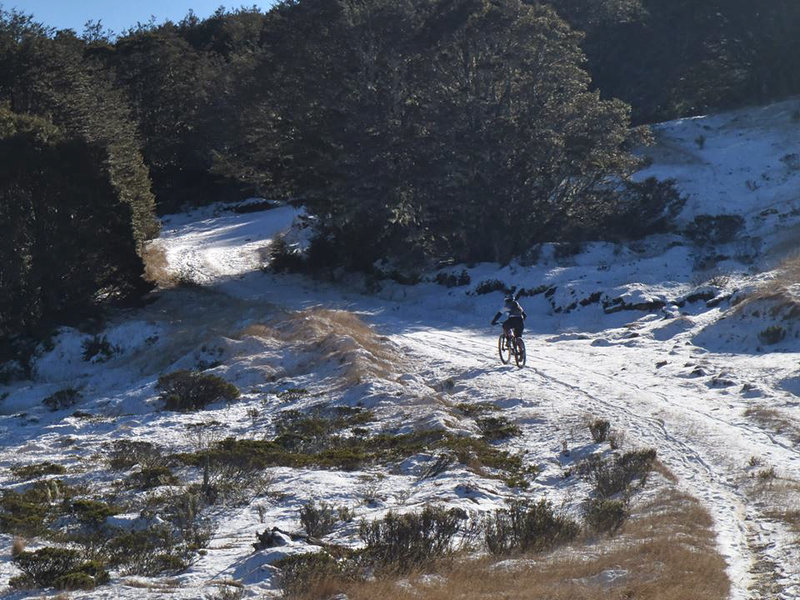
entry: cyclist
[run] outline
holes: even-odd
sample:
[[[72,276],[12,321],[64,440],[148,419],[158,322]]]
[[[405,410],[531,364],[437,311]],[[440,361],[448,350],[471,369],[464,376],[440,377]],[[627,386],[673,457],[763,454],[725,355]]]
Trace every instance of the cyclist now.
[[[514,335],[521,338],[524,328],[524,319],[528,318],[520,303],[511,295],[505,296],[503,307],[495,315],[491,322],[492,325],[496,325],[498,321],[505,312],[508,315],[505,321],[503,321],[502,326],[507,336],[510,329],[514,328]]]

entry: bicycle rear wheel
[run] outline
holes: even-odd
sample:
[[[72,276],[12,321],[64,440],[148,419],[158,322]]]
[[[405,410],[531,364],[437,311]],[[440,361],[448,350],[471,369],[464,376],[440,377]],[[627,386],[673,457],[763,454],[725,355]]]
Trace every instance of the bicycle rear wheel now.
[[[516,365],[521,369],[526,363],[526,347],[523,339],[519,337],[515,339],[515,354],[514,354]]]
[[[510,348],[504,333],[501,333],[498,340],[498,348],[500,359],[503,364],[507,364],[511,358],[511,348]]]

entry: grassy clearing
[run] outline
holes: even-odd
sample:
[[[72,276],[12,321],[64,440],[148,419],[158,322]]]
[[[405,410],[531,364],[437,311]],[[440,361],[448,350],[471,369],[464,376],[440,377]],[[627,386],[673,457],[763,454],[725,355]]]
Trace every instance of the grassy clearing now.
[[[343,593],[351,600],[369,600],[377,598],[428,600],[484,600],[491,598],[510,600],[529,600],[535,598],[554,600],[636,599],[641,600],[722,600],[728,597],[729,583],[725,573],[725,561],[716,551],[711,519],[699,503],[663,483],[665,489],[650,503],[637,507],[614,539],[582,539],[550,554],[536,554],[505,567],[490,558],[442,563],[436,571],[419,571],[401,579],[389,577],[367,582],[342,581],[332,577],[318,579],[308,588],[290,595],[294,600],[316,600]]]

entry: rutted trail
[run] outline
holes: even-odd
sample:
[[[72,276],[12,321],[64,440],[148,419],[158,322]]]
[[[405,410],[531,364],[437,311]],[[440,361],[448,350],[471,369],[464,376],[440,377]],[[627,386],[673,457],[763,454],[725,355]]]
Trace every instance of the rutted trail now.
[[[475,400],[500,399],[512,395],[524,405],[537,410],[550,424],[590,417],[603,417],[625,432],[628,446],[657,448],[659,459],[673,472],[686,491],[703,502],[714,518],[720,550],[729,564],[733,600],[759,596],[751,590],[753,566],[765,557],[758,554],[766,548],[786,598],[798,592],[796,558],[790,549],[771,544],[768,536],[778,524],[773,519],[764,520],[748,498],[745,468],[750,457],[767,457],[770,463],[780,464],[786,478],[800,480],[800,453],[789,444],[777,443],[775,436],[742,417],[743,399],[734,393],[711,389],[703,382],[654,371],[652,365],[636,358],[641,348],[625,346],[598,347],[585,340],[546,342],[544,336],[528,336],[529,360],[525,370],[502,366],[495,355],[496,338],[463,330],[451,332],[421,331],[399,335],[394,339],[428,364],[428,376],[441,380],[451,377],[458,382],[458,395]],[[689,347],[670,358],[673,362],[687,363],[697,349]],[[731,357],[703,355],[708,364],[725,364]],[[648,359],[654,356],[652,347],[644,354]]]

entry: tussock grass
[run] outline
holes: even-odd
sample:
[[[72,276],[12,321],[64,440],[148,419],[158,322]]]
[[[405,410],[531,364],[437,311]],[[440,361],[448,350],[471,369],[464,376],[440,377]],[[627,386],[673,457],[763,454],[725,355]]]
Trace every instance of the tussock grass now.
[[[264,339],[276,339],[283,342],[288,342],[313,355],[315,362],[323,361],[340,365],[340,374],[343,387],[351,387],[371,378],[388,378],[397,371],[402,362],[399,352],[387,339],[379,335],[357,315],[350,312],[316,307],[287,315],[266,324],[252,324],[239,333],[239,337],[249,336]]]
[[[769,303],[772,307],[770,312],[777,314],[786,312],[787,316],[792,317],[800,316],[800,297],[793,293],[790,289],[800,283],[800,254],[784,259],[775,270],[775,276],[761,285],[737,304],[737,310],[741,310],[757,302]]]
[[[786,437],[795,443],[800,442],[800,427],[790,419],[774,409],[761,406],[754,406],[745,410],[744,416],[752,420],[764,428]]]
[[[725,560],[717,553],[711,518],[696,500],[682,494],[664,483],[666,489],[651,502],[635,508],[617,538],[597,540],[588,539],[580,540],[550,554],[535,554],[535,560],[522,560],[512,563],[498,563],[496,558],[445,562],[437,573],[442,578],[438,580],[419,576],[432,574],[430,570],[417,572],[401,579],[389,577],[367,582],[340,581],[333,578],[323,578],[307,589],[290,596],[296,600],[327,598],[337,593],[345,593],[349,600],[370,600],[377,598],[428,600],[484,600],[488,599],[525,600],[544,598],[551,600],[620,600],[632,598],[639,600],[685,600],[689,599],[720,600],[727,598],[730,584],[725,573]]]
[[[156,243],[151,242],[145,245],[141,252],[142,259],[144,263],[144,276],[145,280],[154,284],[161,288],[169,288],[174,287],[179,284],[177,276],[170,272],[166,252],[163,247]]]

